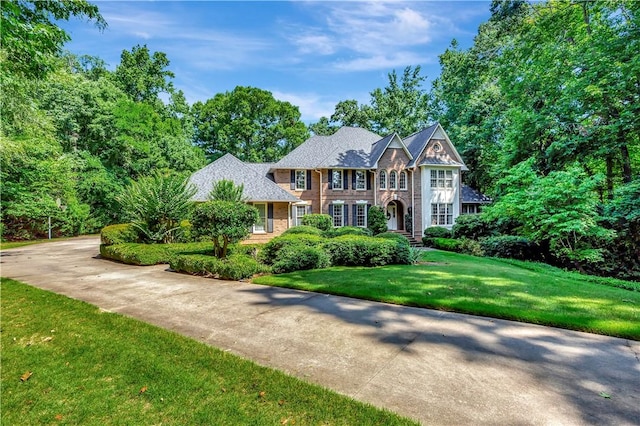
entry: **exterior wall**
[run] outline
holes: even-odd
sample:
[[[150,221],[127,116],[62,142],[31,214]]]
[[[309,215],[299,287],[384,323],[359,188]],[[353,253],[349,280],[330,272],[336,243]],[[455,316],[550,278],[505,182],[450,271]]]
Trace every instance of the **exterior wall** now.
[[[376,178],[377,204],[385,209],[390,202],[395,201],[401,206],[401,217],[398,217],[398,230],[405,230],[404,216],[412,206],[412,175],[411,170],[406,170],[405,167],[410,160],[405,151],[401,148],[393,148],[389,147],[382,155],[378,163],[378,168],[376,171]],[[390,173],[392,170],[398,172],[398,189],[394,190],[390,189]],[[406,190],[399,190],[399,176],[402,171],[407,172],[407,186]],[[387,174],[387,189],[380,189],[379,174],[381,170],[385,170]]]
[[[273,232],[252,233],[248,239],[242,241],[243,244],[264,243],[281,234],[288,228],[289,220],[289,203],[273,203]]]
[[[423,219],[424,215],[422,184],[422,174],[420,168],[415,168],[411,174],[413,179],[414,191],[414,200],[413,237],[419,241],[422,237],[424,233]]]
[[[447,141],[443,139],[431,139],[424,150],[419,157],[416,164],[421,164],[424,160],[426,156],[432,158],[434,157],[439,158],[447,162],[454,161],[459,161]],[[440,145],[441,149],[440,151],[435,151],[434,148],[436,144]]]
[[[457,218],[460,214],[460,205],[461,207],[460,196],[461,192],[460,188],[461,184],[460,179],[461,175],[459,167],[451,168],[453,167],[421,166],[421,190],[423,198],[422,201],[422,231],[431,225],[431,203],[453,204],[453,221],[451,225],[440,225],[449,228],[451,228]],[[452,188],[431,188],[430,177],[431,170],[444,170],[452,170],[453,174],[453,181]]]
[[[320,199],[320,175],[314,170],[311,171],[311,189],[307,190],[292,190],[290,182],[290,169],[280,169],[275,171],[274,176],[275,183],[283,189],[295,196],[311,205],[312,213],[320,213],[319,205]],[[323,170],[324,182],[326,179],[327,171]],[[323,191],[326,191],[326,182],[324,185]],[[326,209],[322,212],[327,213]]]

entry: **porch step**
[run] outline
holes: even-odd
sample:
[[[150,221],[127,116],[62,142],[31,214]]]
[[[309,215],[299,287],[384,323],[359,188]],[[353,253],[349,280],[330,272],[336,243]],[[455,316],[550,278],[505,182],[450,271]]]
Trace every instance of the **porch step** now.
[[[417,241],[411,234],[405,231],[401,230],[391,230],[393,231],[389,231],[397,234],[405,236],[409,241],[410,245],[413,247],[422,247],[422,243],[421,241]]]

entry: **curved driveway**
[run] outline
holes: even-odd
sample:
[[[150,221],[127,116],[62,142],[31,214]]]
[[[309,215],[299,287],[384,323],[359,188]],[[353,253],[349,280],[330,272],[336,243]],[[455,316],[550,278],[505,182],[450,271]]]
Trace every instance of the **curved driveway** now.
[[[6,250],[1,253],[1,275],[9,277],[172,330],[358,399],[405,415],[426,424],[574,425],[583,424],[640,425],[640,342],[481,317],[397,306],[278,288],[200,278],[169,272],[165,266],[135,267],[98,258],[98,238],[82,237],[76,239]],[[610,398],[599,396],[604,391]]]

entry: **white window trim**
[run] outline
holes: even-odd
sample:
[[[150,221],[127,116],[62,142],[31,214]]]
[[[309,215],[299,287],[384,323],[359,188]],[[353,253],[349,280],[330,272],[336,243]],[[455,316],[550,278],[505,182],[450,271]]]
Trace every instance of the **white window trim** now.
[[[381,170],[379,173],[380,186],[379,189],[382,190],[387,190],[388,184],[388,175],[386,171],[387,170]],[[383,186],[383,181],[382,176],[384,176],[384,184]]]
[[[255,234],[266,234],[267,232],[268,209],[267,203],[253,203],[253,206],[257,208],[258,205],[264,206],[264,217],[263,226],[262,224],[263,229],[256,229],[256,225],[255,223],[252,227],[252,233]]]
[[[344,227],[344,201],[340,200],[337,200],[332,203],[333,207],[333,209],[332,224],[334,228],[339,227]],[[335,220],[336,208],[339,208],[340,210],[341,225],[337,226],[335,224]]]
[[[366,191],[366,187],[367,187],[366,183],[367,179],[366,170],[355,170],[354,173],[356,174],[355,179],[355,188],[353,188],[357,191]],[[358,188],[358,174],[362,173],[362,182],[363,186],[362,188]]]
[[[453,225],[454,220],[453,203],[431,203],[431,226],[439,226],[448,227]],[[440,223],[439,218],[442,215],[444,215],[444,223]],[[447,219],[450,215],[451,219],[451,223],[447,223]],[[436,205],[436,215],[433,211]],[[445,209],[443,214],[441,209]]]
[[[357,227],[366,228],[368,223],[368,219],[367,202],[362,200],[356,202],[356,215],[355,219],[356,225]],[[358,214],[358,210],[361,206],[363,208],[364,216],[364,225],[357,225]]]
[[[338,173],[340,176],[340,183],[339,187],[335,187],[334,183],[333,174],[330,178],[331,184],[331,189],[335,191],[338,190],[342,191],[343,190],[344,182],[344,171],[340,169],[333,169],[331,174]]]
[[[398,187],[400,191],[407,191],[408,186],[407,183],[408,185],[407,179],[408,181],[408,175],[406,171],[401,171],[398,175]],[[404,176],[404,188],[401,184],[402,180],[401,176]]]
[[[455,175],[451,169],[446,169],[440,168],[438,169],[430,169],[429,177],[430,181],[430,188],[440,190],[453,190],[454,188]],[[439,172],[443,172],[444,177],[440,179]],[[450,178],[447,177],[447,173],[451,174]],[[434,179],[433,177],[434,172],[437,177]],[[449,181],[450,186],[446,186]],[[435,187],[434,184],[434,180],[435,180]],[[439,184],[442,183],[442,186]]]
[[[294,186],[296,191],[302,191],[306,190],[307,186],[307,181],[306,183],[307,177],[307,171],[303,169],[296,169],[294,174],[295,178],[295,184]],[[298,173],[301,172],[302,174],[302,178],[301,180],[302,184],[302,188],[299,188],[298,185],[299,180],[298,179]]]
[[[398,188],[398,175],[396,171],[394,170],[392,170],[389,174],[389,189],[392,190],[397,190]],[[392,175],[395,176],[395,179],[391,179]]]

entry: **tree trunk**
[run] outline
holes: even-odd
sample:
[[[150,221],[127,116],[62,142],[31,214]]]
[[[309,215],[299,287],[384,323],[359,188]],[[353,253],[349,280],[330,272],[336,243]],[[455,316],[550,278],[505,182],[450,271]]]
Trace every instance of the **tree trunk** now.
[[[632,180],[632,173],[630,157],[628,148],[626,144],[622,144],[620,147],[620,151],[622,159],[622,175],[624,183],[630,183]]]
[[[613,190],[614,186],[613,177],[613,159],[611,155],[607,155],[606,160],[606,184],[607,198],[611,200],[613,197]]]

